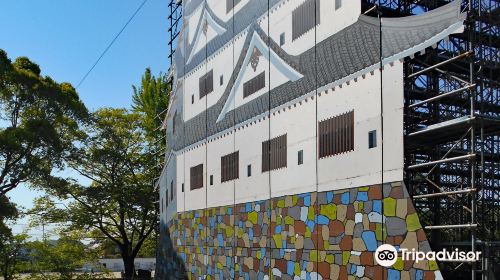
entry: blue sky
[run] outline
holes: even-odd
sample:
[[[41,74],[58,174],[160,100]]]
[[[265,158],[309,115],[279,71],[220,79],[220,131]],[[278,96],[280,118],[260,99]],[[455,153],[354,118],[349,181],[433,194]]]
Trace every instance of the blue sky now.
[[[12,61],[19,56],[26,56],[40,65],[43,75],[48,75],[58,82],[69,82],[76,86],[101,53],[137,8],[144,0],[36,0],[1,0],[2,14],[0,18],[0,48],[5,50]],[[102,107],[130,107],[132,92],[131,85],[138,85],[142,74],[146,67],[150,67],[153,73],[167,72],[169,66],[168,53],[168,0],[149,0],[144,6],[82,85],[78,89],[79,96],[91,111]],[[33,198],[41,194],[23,187],[8,193],[12,200],[22,206],[30,208]],[[21,220],[14,230],[18,232],[24,227],[26,220]],[[40,231],[33,231],[34,238],[40,235]]]

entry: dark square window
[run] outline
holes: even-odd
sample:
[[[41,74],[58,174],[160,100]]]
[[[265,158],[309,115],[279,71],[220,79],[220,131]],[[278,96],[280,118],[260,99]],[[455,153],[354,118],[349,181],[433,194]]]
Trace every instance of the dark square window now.
[[[195,101],[194,95],[194,93],[191,97],[191,103],[194,104],[194,99]]]
[[[280,36],[280,46],[283,46],[285,43],[285,33],[281,33]]]
[[[237,151],[230,154],[221,157],[221,182],[224,182],[237,179],[239,178],[239,151]]]
[[[213,175],[210,175],[210,185],[213,185]]]
[[[250,177],[252,173],[251,165],[247,165],[247,177]]]
[[[211,70],[208,72],[199,79],[199,96],[200,100],[202,98],[213,91],[213,70]]]
[[[275,138],[262,142],[262,172],[265,172],[285,167],[287,166],[287,134],[284,134]]]
[[[303,163],[303,150],[299,150],[301,151],[298,151],[298,165],[302,165]]]
[[[376,130],[371,130],[373,131],[369,131],[368,135],[369,149],[377,147],[377,141]]]
[[[223,75],[220,75],[220,85],[223,85]]]
[[[200,164],[196,166],[190,168],[190,176],[191,184],[190,189],[193,190],[201,188],[203,188],[203,164]]]
[[[182,183],[181,187],[181,191],[184,192],[184,183]]]
[[[340,7],[341,9],[342,4],[342,0],[335,0],[335,10],[339,9]]]

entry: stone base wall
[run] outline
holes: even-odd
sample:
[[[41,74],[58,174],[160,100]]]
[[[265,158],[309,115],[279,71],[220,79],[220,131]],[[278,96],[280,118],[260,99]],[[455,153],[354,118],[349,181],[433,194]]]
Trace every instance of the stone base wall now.
[[[244,279],[438,279],[442,278],[435,261],[412,262],[399,259],[391,268],[385,268],[375,264],[374,253],[378,246],[385,243],[401,248],[429,251],[430,247],[414,207],[406,189],[400,181],[388,184],[368,186],[334,191],[293,195],[248,203],[179,213],[177,219],[172,220],[167,227],[162,227],[161,247],[157,263],[159,279]]]

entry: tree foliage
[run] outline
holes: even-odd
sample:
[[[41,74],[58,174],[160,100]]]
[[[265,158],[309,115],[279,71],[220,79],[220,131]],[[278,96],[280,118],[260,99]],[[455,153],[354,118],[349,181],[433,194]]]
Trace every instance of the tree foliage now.
[[[30,268],[33,269],[32,276],[40,275],[39,277],[47,278],[46,274],[57,273],[58,279],[72,279],[75,275],[76,270],[84,265],[88,260],[83,256],[88,256],[85,245],[78,241],[74,237],[68,236],[63,236],[56,241],[51,242],[37,241],[30,242],[27,247],[29,254],[29,258],[34,267]]]
[[[60,198],[75,200],[68,207],[66,216],[71,222],[71,228],[82,228],[93,232],[97,239],[107,238],[116,244],[124,262],[127,279],[131,279],[134,272],[134,266],[133,262],[145,242],[157,225],[157,211],[156,207],[157,195],[151,183],[151,174],[148,173],[152,166],[147,149],[146,137],[145,132],[141,125],[142,120],[139,114],[131,113],[124,109],[112,109],[107,108],[96,111],[93,115],[94,123],[86,128],[86,139],[81,143],[78,153],[68,161],[69,166],[92,181],[91,186],[82,186],[76,183],[60,184],[57,189]]]
[[[171,90],[170,85],[167,80],[167,76],[161,72],[157,77],[151,74],[151,71],[148,67],[142,77],[140,86],[132,86],[133,90],[133,102],[132,109],[142,115],[143,126],[149,139],[153,139],[155,135],[156,129],[161,123],[161,119],[155,118],[159,113],[163,112],[168,108],[169,96]]]
[[[20,261],[22,250],[28,236],[25,234],[14,235],[10,234],[0,234],[0,269],[1,275],[4,280],[13,280],[18,271],[19,267],[18,265]]]
[[[39,186],[50,186],[50,182],[55,178],[52,174],[53,168],[63,168],[64,159],[73,151],[73,141],[81,136],[79,132],[80,124],[87,121],[89,116],[87,109],[79,98],[74,88],[69,83],[57,83],[47,76],[41,76],[40,67],[25,57],[19,57],[12,63],[6,53],[0,49],[0,196],[5,194],[22,183],[27,183]]]
[[[6,222],[10,220],[13,220],[17,218],[19,213],[18,212],[16,208],[15,204],[11,203],[5,195],[0,195],[0,247],[2,243],[2,239],[7,237],[11,235],[11,230],[7,227]]]
[[[15,272],[16,262],[19,250],[19,246],[18,245],[20,240],[16,236],[12,235],[11,229],[7,226],[6,222],[15,220],[18,216],[18,212],[16,208],[15,204],[11,203],[5,195],[0,195],[0,271],[5,280],[10,280]]]

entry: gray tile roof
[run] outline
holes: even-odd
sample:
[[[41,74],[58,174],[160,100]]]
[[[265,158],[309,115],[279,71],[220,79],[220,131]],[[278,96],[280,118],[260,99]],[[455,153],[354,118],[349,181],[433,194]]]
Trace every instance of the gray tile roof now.
[[[218,25],[222,26],[227,32],[210,40],[204,49],[193,55],[192,59],[185,66],[184,73],[188,73],[202,63],[205,59],[213,54],[233,39],[235,35],[245,30],[261,16],[267,13],[269,7],[271,7],[281,0],[251,0],[235,14],[228,22],[224,22],[217,17],[210,7],[206,3],[199,0],[191,0],[192,6],[188,9],[195,10],[194,3],[199,1],[198,5],[203,5],[206,10]],[[191,55],[194,45],[189,45],[184,53],[186,53],[185,57],[181,52],[175,52],[174,57],[174,62],[179,70],[179,66],[185,63]],[[202,24],[200,22],[195,31],[194,29],[195,34],[200,32]]]
[[[242,51],[237,60],[234,71],[220,100],[214,105],[186,122],[179,119],[175,130],[180,132],[173,136],[167,131],[167,139],[170,149],[177,151],[217,133],[225,130],[254,117],[322,87],[337,82],[358,72],[371,67],[376,70],[380,61],[380,41],[382,41],[382,59],[395,58],[400,54],[409,55],[432,45],[432,40],[442,39],[451,33],[450,26],[461,25],[465,18],[465,14],[460,14],[460,2],[456,1],[427,13],[420,15],[394,19],[382,19],[382,29],[378,19],[361,15],[356,23],[347,27],[341,31],[318,43],[312,48],[297,56],[290,56],[265,34],[256,23],[250,24],[244,45],[248,46],[254,31],[285,61],[301,73],[304,77],[294,82],[289,81],[265,94],[227,113],[221,122],[216,122],[242,65],[246,52]],[[383,38],[379,37],[381,28]]]

